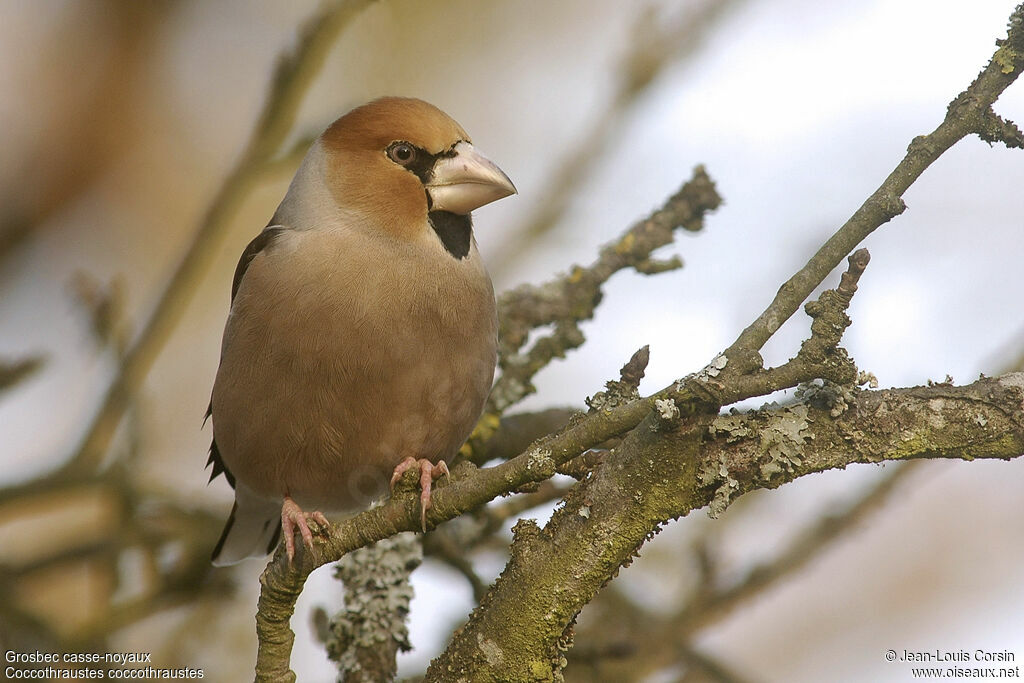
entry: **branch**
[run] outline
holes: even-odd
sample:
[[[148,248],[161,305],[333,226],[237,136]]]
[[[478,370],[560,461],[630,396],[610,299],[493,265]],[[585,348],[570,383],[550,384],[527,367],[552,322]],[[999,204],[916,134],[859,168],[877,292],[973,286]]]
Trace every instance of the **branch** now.
[[[940,386],[899,390],[860,392],[840,419],[832,416],[829,409],[800,405],[756,412],[723,431],[718,420],[707,415],[670,430],[652,414],[625,438],[611,461],[571,493],[543,531],[530,521],[516,525],[511,560],[472,618],[456,635],[446,651],[432,663],[425,680],[547,679],[556,675],[566,642],[566,629],[578,612],[664,523],[715,502],[726,494],[730,500],[753,488],[774,488],[805,475],[858,463],[921,458],[1017,458],[1024,450],[1024,373],[996,379],[986,378],[964,387]]]
[[[493,498],[549,478],[561,464],[615,435],[630,431],[615,452],[614,466],[600,468],[566,497],[566,505],[553,517],[548,529],[558,529],[569,514],[568,532],[559,542],[564,550],[540,557],[530,547],[541,531],[520,521],[509,566],[445,654],[431,666],[434,674],[475,661],[476,637],[499,632],[510,652],[533,652],[557,644],[567,623],[644,540],[665,521],[712,502],[722,509],[744,489],[725,464],[716,460],[698,471],[698,464],[709,457],[701,443],[713,417],[699,416],[682,429],[675,403],[650,396],[608,409],[594,410],[559,433],[539,441],[521,455],[493,467],[476,469],[467,462],[453,472],[452,483],[437,489],[427,521],[432,525],[483,505]],[[421,520],[416,496],[393,499],[332,528],[315,556],[303,551],[290,566],[280,548],[264,572],[257,621],[260,644],[257,660],[257,680],[292,680],[288,664],[293,636],[288,623],[306,576],[317,567],[358,548],[398,532],[417,530]],[[836,292],[825,292],[816,304],[820,314],[835,320],[853,295],[849,276]],[[670,389],[676,394],[705,394],[715,378],[703,372]],[[782,462],[763,469],[773,475],[798,459],[782,448],[785,442],[768,451]],[[759,380],[738,389],[714,388],[730,402],[744,398],[742,390],[763,390]],[[845,326],[832,323],[814,335],[839,335]],[[851,257],[851,272],[856,272],[867,259]],[[548,590],[553,575],[570,584]],[[1003,420],[996,434],[1015,434]],[[590,558],[586,567],[571,566],[576,558]],[[592,525],[586,534],[572,527],[579,523]],[[783,435],[790,433],[778,427],[765,433]],[[559,623],[558,632],[536,630]],[[822,365],[809,367],[827,368],[832,361],[826,358]],[[547,602],[571,600],[570,604],[552,605]],[[544,576],[518,574],[545,571]],[[843,364],[844,354],[832,353]],[[801,350],[818,347],[810,342]],[[553,622],[546,614],[560,615]],[[820,438],[815,447],[829,442]],[[546,587],[537,596],[536,586]],[[545,532],[546,541],[556,534]]]
[[[36,355],[15,360],[6,360],[0,359],[0,394],[11,389],[16,385],[28,378],[42,367],[45,361],[43,356]]]
[[[346,555],[336,566],[335,575],[345,586],[345,608],[332,618],[326,643],[328,656],[338,664],[339,682],[356,683],[393,680],[397,671],[396,656],[398,651],[409,651],[411,646],[405,621],[413,594],[410,578],[412,571],[422,563],[423,551],[420,538],[408,532]]]
[[[336,560],[351,551],[403,531],[417,531],[421,524],[418,496],[410,494],[363,512],[331,528],[314,556],[302,549],[291,566],[280,547],[261,577],[261,591],[257,616],[257,632],[260,644],[257,656],[257,681],[294,681],[294,674],[288,666],[294,635],[289,626],[289,621],[306,578],[317,567]],[[543,440],[517,457],[492,467],[475,469],[469,462],[453,468],[450,484],[438,486],[432,497],[432,505],[427,514],[427,522],[430,527],[482,506],[491,500],[534,482],[546,480],[553,475],[557,466],[593,446],[636,425],[649,409],[644,401],[640,400],[608,412],[596,413],[585,420]]]

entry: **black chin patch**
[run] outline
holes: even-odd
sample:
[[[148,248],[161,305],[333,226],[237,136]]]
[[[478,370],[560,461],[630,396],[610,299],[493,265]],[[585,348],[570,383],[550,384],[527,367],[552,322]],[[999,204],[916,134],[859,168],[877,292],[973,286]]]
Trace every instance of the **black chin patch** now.
[[[454,257],[461,260],[467,256],[469,252],[472,232],[472,224],[470,215],[461,215],[446,211],[429,211],[428,219],[431,226],[448,252]]]

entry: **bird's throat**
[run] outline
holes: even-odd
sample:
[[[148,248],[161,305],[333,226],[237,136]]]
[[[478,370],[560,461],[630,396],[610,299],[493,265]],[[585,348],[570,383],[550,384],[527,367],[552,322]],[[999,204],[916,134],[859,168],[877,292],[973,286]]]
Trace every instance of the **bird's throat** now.
[[[428,212],[428,219],[431,226],[440,239],[446,250],[454,257],[461,260],[467,256],[470,249],[472,230],[472,222],[469,214],[463,215],[438,210]]]

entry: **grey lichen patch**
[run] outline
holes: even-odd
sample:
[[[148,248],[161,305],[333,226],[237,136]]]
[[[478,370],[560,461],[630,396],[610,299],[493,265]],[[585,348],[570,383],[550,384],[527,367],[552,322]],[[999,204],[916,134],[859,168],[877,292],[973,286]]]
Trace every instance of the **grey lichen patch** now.
[[[724,434],[727,443],[732,443],[749,437],[755,432],[749,425],[750,420],[748,415],[733,410],[729,415],[721,415],[714,419],[709,426],[709,432],[712,437],[718,437]]]
[[[734,411],[728,415],[719,415],[709,426],[710,437],[724,439],[727,444],[757,438],[758,449],[763,455],[759,469],[761,477],[767,481],[782,473],[790,473],[802,464],[804,444],[814,437],[810,430],[809,409],[807,405],[799,404],[783,410],[774,405],[752,413],[741,413]],[[739,481],[730,472],[725,460],[720,458],[706,462],[698,473],[699,482],[704,486],[718,484],[709,508],[709,516],[716,517],[726,509],[740,489]]]
[[[556,465],[549,449],[535,449],[528,455],[527,462],[527,470],[540,476],[545,477],[549,477],[554,475],[556,470]]]
[[[945,401],[941,398],[936,398],[928,401],[929,412],[925,417],[930,427],[938,430],[943,429],[946,425],[946,421],[943,412],[945,405]]]
[[[656,399],[654,403],[657,419],[656,423],[652,425],[651,429],[655,431],[664,430],[671,430],[678,426],[681,413],[674,400],[670,399]]]
[[[482,634],[477,634],[477,646],[487,663],[495,667],[503,666],[505,660],[504,653],[500,646],[492,640],[484,638]]]
[[[708,516],[713,519],[717,518],[727,509],[739,487],[739,481],[732,476],[723,457],[720,455],[703,463],[697,473],[698,482],[703,486],[709,486],[719,483],[714,493],[708,508]],[[709,428],[713,435],[715,429],[713,425]],[[730,418],[718,418],[722,420],[727,420]]]
[[[732,477],[724,460],[720,460],[716,463],[706,463],[698,473],[699,481],[704,485],[709,485],[717,481],[722,482],[720,486],[716,489],[708,508],[708,516],[713,519],[717,518],[728,508],[739,489],[739,481]]]
[[[622,403],[617,397],[610,397],[607,392],[601,391],[591,396],[585,398],[584,400],[590,412],[605,410],[609,410]]]
[[[1016,388],[1021,392],[1022,396],[1024,396],[1024,373],[1019,372],[1005,374],[999,378],[999,383],[1004,386]],[[1024,401],[1022,401],[1021,408],[1024,409]]]
[[[723,354],[719,354],[704,368],[698,374],[698,379],[714,378],[718,376],[726,367],[728,363],[728,358]]]
[[[655,406],[660,418],[664,420],[673,420],[679,417],[680,412],[674,401],[670,399],[655,399]]]
[[[761,463],[760,470],[761,474],[766,480],[784,472],[791,472],[802,463],[804,443],[813,437],[809,434],[808,409],[806,405],[798,404],[775,415],[769,424],[760,431],[760,449],[768,458]]]
[[[639,393],[637,387],[622,386],[620,382],[616,381],[611,381],[606,384],[606,390],[598,392],[592,396],[585,398],[585,402],[591,412],[603,410],[610,410],[614,408],[628,403],[639,398]]]
[[[800,384],[795,393],[796,398],[804,400],[812,406],[824,410],[828,410],[832,418],[838,417],[845,412],[856,397],[856,387],[840,385],[830,381],[818,379]]]
[[[364,669],[361,661],[365,653],[379,651],[384,643],[395,640],[399,649],[406,651],[411,649],[406,621],[413,592],[409,578],[412,571],[422,563],[422,546],[416,534],[406,532],[349,553],[337,563],[334,574],[345,584],[344,608],[331,619],[329,635],[326,644],[329,657],[338,663],[339,671],[352,672]]]
[[[706,366],[699,371],[686,376],[677,380],[673,385],[673,390],[677,393],[684,392],[687,386],[690,382],[695,381],[705,384],[710,383],[714,378],[718,377],[728,364],[728,358],[723,354],[719,354]]]

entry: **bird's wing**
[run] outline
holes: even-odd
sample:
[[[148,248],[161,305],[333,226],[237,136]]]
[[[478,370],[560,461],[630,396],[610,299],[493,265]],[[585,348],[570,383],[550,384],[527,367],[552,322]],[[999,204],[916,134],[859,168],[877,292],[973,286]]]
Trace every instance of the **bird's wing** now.
[[[233,302],[248,267],[257,254],[271,245],[278,236],[288,228],[278,225],[269,225],[247,245],[242,254],[236,267],[233,279],[231,298]]]
[[[280,233],[288,228],[278,225],[269,225],[254,238],[245,248],[236,267],[232,283],[231,300],[233,302],[248,267],[257,254],[271,245]],[[209,482],[223,473],[229,484],[235,488],[235,478],[225,465],[214,437],[211,441],[208,460],[205,466],[212,467]],[[204,418],[204,424],[212,414],[212,398]]]

